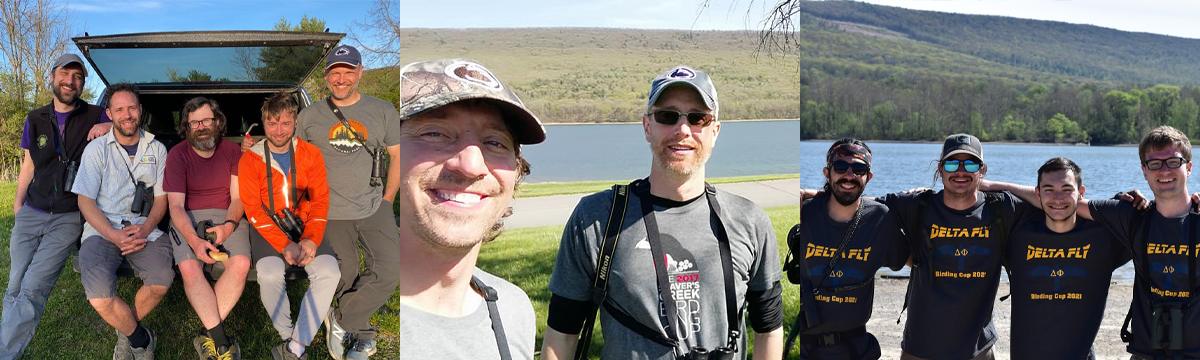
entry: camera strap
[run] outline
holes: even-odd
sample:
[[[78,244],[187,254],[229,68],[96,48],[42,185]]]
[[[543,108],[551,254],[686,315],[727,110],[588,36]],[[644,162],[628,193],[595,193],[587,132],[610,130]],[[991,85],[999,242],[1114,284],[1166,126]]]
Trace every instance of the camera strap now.
[[[61,138],[59,126],[51,113],[53,111],[51,108],[50,112],[47,112],[45,119],[50,123],[54,140],[54,145],[60,161],[64,163],[68,162],[69,158],[65,155],[63,147],[60,143],[65,142],[65,139]]]
[[[661,302],[667,315],[667,335],[677,346],[682,329],[679,323],[679,315],[676,303],[672,298],[667,272],[660,234],[656,220],[650,193],[650,185],[648,180],[640,180],[633,184],[635,191],[646,197],[639,200],[647,233],[647,239],[652,253]],[[741,335],[739,318],[740,311],[736,304],[735,279],[732,267],[732,260],[728,233],[719,215],[721,211],[716,196],[716,188],[705,182],[705,196],[710,209],[710,217],[717,222],[716,234],[722,265],[726,301],[728,336],[728,346],[736,350],[737,342]]]
[[[487,306],[492,328],[498,348],[499,355],[501,360],[511,360],[512,358],[497,305],[498,297],[497,291],[493,288],[486,285],[478,277],[472,276],[471,281],[471,286],[481,293],[484,297]]]
[[[343,126],[351,133],[352,137],[362,145],[365,149],[369,151],[370,147],[366,144],[365,139],[359,136],[354,130],[351,126],[348,121],[344,116],[337,105],[332,102],[332,97],[326,97],[326,103],[329,108],[338,119]]]
[[[268,211],[269,215],[273,215],[277,214],[274,205],[275,204],[273,195],[274,191],[272,180],[273,179],[272,158],[272,154],[268,145],[269,141],[263,141],[267,185],[268,187],[268,197],[270,207],[263,206],[264,210]],[[285,180],[290,183],[290,193],[294,198],[296,194],[295,174],[297,165],[295,161],[295,149],[294,144],[289,143],[289,155],[291,163],[290,169],[290,180]],[[299,199],[293,199],[292,204],[288,205],[293,205],[297,203]]]
[[[812,290],[814,297],[820,294],[820,285],[833,273],[838,260],[844,256],[844,252],[846,247],[851,240],[861,219],[863,206],[862,200],[860,197],[858,206],[837,248],[829,262],[823,277],[818,281],[812,281]],[[799,325],[799,321],[804,314],[798,313],[794,321],[792,331],[788,336],[785,342],[784,354],[788,354],[800,332]],[[872,283],[874,280],[873,278],[854,285],[837,287],[830,289],[830,292],[848,291],[864,287]],[[801,259],[797,258],[795,263],[789,271],[806,271],[799,264]],[[806,247],[808,242],[803,242]],[[801,291],[805,291],[803,285]],[[805,310],[801,307],[801,312]]]
[[[605,230],[604,237],[600,245],[593,283],[592,296],[592,306],[579,335],[574,360],[586,360],[598,309],[603,303],[607,295],[607,287],[617,243],[623,226],[629,195],[629,185],[614,185],[612,189],[613,193],[613,200]]]

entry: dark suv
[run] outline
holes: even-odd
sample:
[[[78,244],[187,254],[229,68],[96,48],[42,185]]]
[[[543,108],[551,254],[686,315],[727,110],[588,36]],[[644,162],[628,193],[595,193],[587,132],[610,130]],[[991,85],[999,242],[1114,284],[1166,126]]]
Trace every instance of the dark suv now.
[[[115,83],[132,83],[138,85],[144,128],[169,149],[182,140],[177,131],[183,104],[192,98],[202,96],[215,100],[227,119],[226,139],[239,143],[251,124],[260,123],[250,135],[261,138],[263,133],[260,109],[265,99],[273,93],[287,91],[293,93],[301,109],[312,104],[311,99],[301,83],[322,65],[327,54],[345,35],[340,33],[328,33],[273,31],[195,31],[191,32],[165,32],[76,37],[72,39],[106,86]],[[117,272],[120,276],[133,276],[133,271],[126,261]],[[288,278],[304,277],[303,269],[289,269]],[[168,231],[169,213],[159,224],[160,229]],[[223,267],[210,268],[212,277],[218,277]],[[105,107],[103,92],[98,105]],[[247,279],[254,281],[253,269]],[[75,271],[79,270],[77,261],[73,261]]]

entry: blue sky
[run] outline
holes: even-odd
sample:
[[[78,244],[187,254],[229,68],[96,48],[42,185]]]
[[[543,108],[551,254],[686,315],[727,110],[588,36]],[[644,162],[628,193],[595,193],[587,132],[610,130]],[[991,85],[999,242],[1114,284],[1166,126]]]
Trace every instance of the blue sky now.
[[[711,0],[709,8],[701,10],[702,0],[461,0],[453,1],[401,0],[401,27],[534,27],[563,26],[719,30],[746,29],[758,30],[763,16],[777,0]],[[1196,14],[1200,14],[1200,1],[1182,0],[865,0],[872,3],[916,9],[971,14],[986,14],[1094,25],[1129,31],[1146,32],[1200,39],[1200,27],[1194,26]]]

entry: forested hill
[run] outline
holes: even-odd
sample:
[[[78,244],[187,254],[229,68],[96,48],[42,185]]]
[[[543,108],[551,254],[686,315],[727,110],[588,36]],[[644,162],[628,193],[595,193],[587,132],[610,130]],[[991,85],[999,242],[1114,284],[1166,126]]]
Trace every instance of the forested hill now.
[[[883,28],[917,41],[934,44],[949,50],[1016,67],[1108,81],[1175,84],[1200,83],[1200,40],[1145,33],[1126,32],[1102,27],[994,16],[968,15],[914,10],[849,1],[800,1],[802,12],[816,18]]]
[[[1189,85],[1200,81],[1200,41],[1051,22],[915,11],[850,2],[807,2],[797,19],[796,47],[758,54],[758,32],[565,28],[471,29],[404,29],[401,33],[401,62],[452,57],[475,59],[492,69],[544,122],[637,122],[644,111],[650,78],[674,65],[687,64],[710,73],[720,93],[722,119],[800,119],[804,138],[834,138],[852,135],[863,139],[940,140],[948,133],[969,132],[985,140],[1108,144],[1136,142],[1146,131],[1164,123],[1178,127],[1195,139],[1200,133],[1200,87]]]

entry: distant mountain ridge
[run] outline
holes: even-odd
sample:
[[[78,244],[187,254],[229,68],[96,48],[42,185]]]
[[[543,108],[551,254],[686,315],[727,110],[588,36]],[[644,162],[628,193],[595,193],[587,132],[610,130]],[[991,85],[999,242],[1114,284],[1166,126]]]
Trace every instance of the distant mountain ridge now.
[[[1020,68],[1110,82],[1161,83],[1175,85],[1200,83],[1200,40],[1146,33],[1129,32],[1095,26],[997,16],[971,15],[915,10],[850,1],[804,1],[799,4],[803,14],[816,18],[877,27],[901,34],[910,39],[935,45],[953,51]]]

